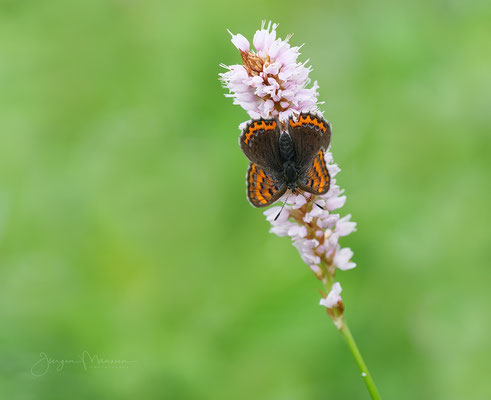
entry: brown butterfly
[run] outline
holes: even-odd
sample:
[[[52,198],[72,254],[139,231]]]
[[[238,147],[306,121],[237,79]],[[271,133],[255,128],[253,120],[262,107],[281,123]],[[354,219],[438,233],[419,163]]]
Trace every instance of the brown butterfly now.
[[[287,124],[287,130],[281,131],[276,119],[265,119],[251,120],[242,132],[239,142],[242,150],[251,163],[246,176],[248,199],[254,207],[265,207],[277,201],[288,189],[294,193],[299,189],[317,195],[321,195],[328,192],[330,184],[330,176],[325,163],[324,152],[329,146],[331,134],[331,125],[322,118],[312,113],[302,113],[297,120],[290,118]]]

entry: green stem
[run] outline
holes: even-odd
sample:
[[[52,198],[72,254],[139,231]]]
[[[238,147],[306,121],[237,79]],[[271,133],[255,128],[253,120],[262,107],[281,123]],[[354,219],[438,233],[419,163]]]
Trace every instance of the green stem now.
[[[366,365],[344,317],[344,306],[341,301],[340,306],[328,311],[329,314],[337,328],[340,330],[361,372],[361,375],[365,383],[372,400],[381,400],[381,397],[378,391],[371,375]],[[325,274],[323,283],[327,293],[329,293],[334,282],[335,269],[330,271],[327,262],[323,264],[326,274]]]
[[[358,366],[360,370],[368,391],[370,395],[373,400],[382,400],[370,373],[365,363],[356,343],[343,316],[340,316],[341,324],[339,329],[343,335]]]

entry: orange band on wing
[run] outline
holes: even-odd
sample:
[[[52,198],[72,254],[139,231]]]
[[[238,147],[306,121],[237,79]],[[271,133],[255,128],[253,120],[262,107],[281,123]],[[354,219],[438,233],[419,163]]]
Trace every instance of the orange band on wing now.
[[[270,131],[274,131],[276,128],[276,122],[273,120],[268,121],[260,120],[259,121],[255,121],[250,125],[248,126],[247,130],[244,134],[244,140],[243,140],[245,144],[248,144],[251,138],[254,134],[255,133],[260,130]]]
[[[316,175],[317,179],[314,179],[314,184],[313,189],[318,192],[322,192],[328,184],[328,175],[324,174],[327,169],[325,163],[324,156],[322,151],[320,151],[317,156],[314,160],[312,167],[312,169]]]
[[[271,204],[283,194],[286,189],[286,186],[278,186],[275,182],[273,178],[269,175],[260,167],[257,164],[251,163],[248,172],[247,176],[248,198],[253,205],[257,207],[262,207]]]
[[[317,127],[323,132],[325,133],[327,131],[327,127],[324,121],[311,114],[301,114],[299,118],[296,122],[292,120],[291,118],[289,122],[291,127],[296,127],[301,126],[305,124],[311,124]]]
[[[324,194],[328,191],[330,184],[330,177],[326,165],[323,151],[321,149],[317,154],[311,166],[303,183],[308,191],[314,194]]]
[[[262,204],[266,204],[267,202],[262,193],[263,191],[262,186],[264,181],[266,177],[265,172],[261,169],[255,164],[252,164],[250,173],[249,178],[249,197],[258,201]]]

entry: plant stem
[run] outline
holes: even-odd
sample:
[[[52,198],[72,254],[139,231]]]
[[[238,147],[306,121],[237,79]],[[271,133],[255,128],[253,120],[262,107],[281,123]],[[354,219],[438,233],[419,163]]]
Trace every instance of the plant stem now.
[[[360,370],[368,391],[370,395],[373,400],[382,400],[376,386],[359,350],[357,345],[345,320],[344,316],[341,316],[341,324],[339,329],[344,337],[357,364]]]

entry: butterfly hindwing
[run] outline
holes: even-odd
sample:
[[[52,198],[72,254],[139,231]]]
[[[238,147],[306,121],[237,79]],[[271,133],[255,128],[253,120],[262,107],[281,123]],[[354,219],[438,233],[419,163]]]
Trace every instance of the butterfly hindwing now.
[[[280,132],[277,122],[273,119],[260,119],[258,120],[251,120],[246,126],[242,132],[239,141],[242,150],[246,156],[251,162],[259,165],[268,172],[274,174],[279,174],[282,167],[282,163],[279,151],[278,144]]]
[[[256,207],[265,207],[277,201],[285,192],[287,187],[285,183],[281,182],[272,175],[268,173],[262,168],[255,163],[251,163],[247,172],[247,196],[252,205]]]
[[[300,174],[304,173],[309,167],[319,151],[321,149],[327,150],[330,144],[331,130],[330,124],[322,118],[312,113],[302,113],[296,121],[291,117],[288,123],[288,130],[294,143],[296,164],[302,167]]]
[[[298,181],[298,185],[300,189],[311,193],[317,195],[322,195],[328,192],[330,185],[330,176],[326,165],[325,158],[323,150],[319,150],[314,159],[309,169],[305,173]]]

